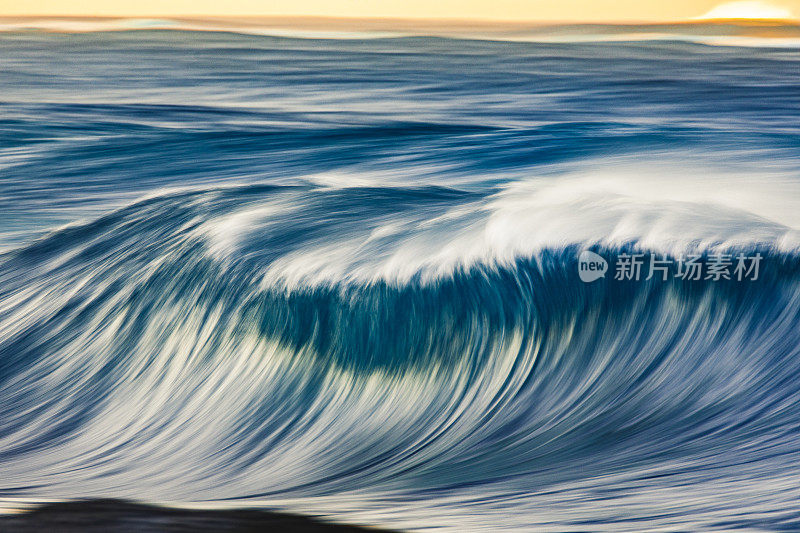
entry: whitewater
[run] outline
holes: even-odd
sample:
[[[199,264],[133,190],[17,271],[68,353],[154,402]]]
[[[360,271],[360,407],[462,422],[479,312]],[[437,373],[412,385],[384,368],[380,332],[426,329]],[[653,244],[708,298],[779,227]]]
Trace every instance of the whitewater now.
[[[332,521],[412,531],[792,531],[800,528],[800,51],[786,44],[713,45],[675,37],[547,42],[421,35],[282,36],[232,31],[115,28],[31,29],[15,25],[0,33],[0,512],[12,512],[38,502],[109,496],[184,508],[260,507],[322,516]],[[615,259],[637,253],[675,260],[694,253],[706,265],[718,254],[763,256],[758,279],[614,279]],[[587,249],[609,260],[610,274],[588,284],[578,278],[578,257]]]

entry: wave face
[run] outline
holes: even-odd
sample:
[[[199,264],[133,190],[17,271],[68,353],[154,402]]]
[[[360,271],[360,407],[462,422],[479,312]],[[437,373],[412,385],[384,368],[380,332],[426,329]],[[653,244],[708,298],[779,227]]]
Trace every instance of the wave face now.
[[[0,208],[0,502],[6,511],[31,502],[87,497],[119,497],[176,505],[265,507],[318,514],[336,520],[408,530],[499,531],[794,530],[800,528],[800,185],[798,57],[783,50],[709,47],[682,43],[542,44],[431,39],[303,40],[211,33],[148,31],[67,35],[30,32],[0,34],[11,66],[0,82]],[[638,253],[674,260],[695,253],[706,268],[719,253],[762,257],[758,279],[614,279],[615,259]],[[588,248],[611,262],[607,276],[588,284],[578,278],[579,255]]]

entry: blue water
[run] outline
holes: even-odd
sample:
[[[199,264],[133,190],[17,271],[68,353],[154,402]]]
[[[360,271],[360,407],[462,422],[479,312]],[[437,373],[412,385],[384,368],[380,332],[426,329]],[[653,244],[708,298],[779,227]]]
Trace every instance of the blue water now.
[[[714,46],[682,40],[554,43],[424,37],[325,40],[169,30],[78,33],[0,32],[0,502],[7,510],[30,502],[81,497],[121,497],[174,505],[261,506],[322,515],[332,520],[409,530],[492,531],[800,531],[800,54],[796,47]],[[672,261],[696,253],[706,265],[719,253],[763,256],[758,280],[727,280],[614,280],[614,260],[623,253],[655,253]],[[611,262],[609,275],[590,284],[579,281],[577,257],[588,248]]]

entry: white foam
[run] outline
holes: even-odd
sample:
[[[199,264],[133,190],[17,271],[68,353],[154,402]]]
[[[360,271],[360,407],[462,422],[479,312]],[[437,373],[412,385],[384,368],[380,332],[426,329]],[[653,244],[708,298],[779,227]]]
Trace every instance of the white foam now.
[[[532,177],[515,181],[492,196],[454,205],[442,214],[413,208],[388,217],[366,218],[357,227],[339,231],[338,223],[331,222],[323,237],[316,237],[266,265],[265,284],[291,286],[353,281],[358,283],[379,281],[404,282],[416,276],[429,281],[451,274],[457,269],[479,264],[493,266],[507,264],[519,258],[535,258],[542,250],[594,245],[617,246],[633,243],[655,252],[677,254],[687,251],[725,249],[741,246],[761,245],[792,253],[800,248],[800,183],[788,175],[716,172],[709,169],[686,169],[652,165],[600,170],[583,170],[555,177]],[[255,210],[226,216],[211,222],[212,250],[237,255],[236,242],[247,242],[271,222],[263,219],[272,213]],[[322,188],[311,193],[324,194]]]

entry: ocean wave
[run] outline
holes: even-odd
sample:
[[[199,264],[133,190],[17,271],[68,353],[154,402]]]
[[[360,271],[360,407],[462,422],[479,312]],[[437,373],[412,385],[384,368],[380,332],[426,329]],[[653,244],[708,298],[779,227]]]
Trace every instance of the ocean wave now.
[[[403,283],[375,279],[286,286],[264,284],[265,275],[286,256],[314,249],[313,240],[327,241],[360,228],[375,238],[398,237],[388,230],[375,237],[362,213],[368,192],[371,216],[383,228],[393,217],[426,228],[443,216],[449,228],[473,227],[447,216],[452,204],[481,201],[466,192],[443,188],[385,189],[252,186],[177,193],[146,199],[88,224],[65,228],[35,243],[3,255],[0,264],[0,399],[4,408],[0,431],[5,496],[55,498],[107,494],[132,497],[146,491],[150,498],[167,501],[279,501],[291,508],[305,498],[332,498],[340,491],[362,491],[365,497],[431,498],[468,490],[530,495],[597,476],[679,476],[690,463],[696,476],[731,464],[776,463],[793,454],[800,414],[796,409],[800,308],[798,256],[761,246],[765,266],[758,281],[581,282],[576,275],[579,246],[545,247],[500,263],[478,263],[427,283],[412,275]],[[606,255],[645,248],[640,244],[593,249]],[[328,207],[327,224],[313,218],[315,202]],[[490,206],[509,201],[507,191],[483,200]],[[344,205],[359,205],[361,216],[345,211]],[[240,226],[253,233],[242,240]],[[208,222],[219,233],[209,238]]]
[[[465,531],[797,530],[800,495],[798,394],[800,269],[795,56],[783,50],[711,48],[674,43],[535,45],[425,38],[372,41],[292,41],[228,34],[161,30],[78,35],[38,32],[2,34],[10,60],[3,85],[0,200],[0,509],[82,497],[114,497],[194,507],[267,507],[391,529]],[[626,279],[623,259],[641,258],[641,277]],[[705,275],[678,276],[690,259]],[[729,278],[708,274],[728,260]],[[656,260],[669,265],[664,275],[650,275]],[[740,258],[758,270],[737,271]]]

